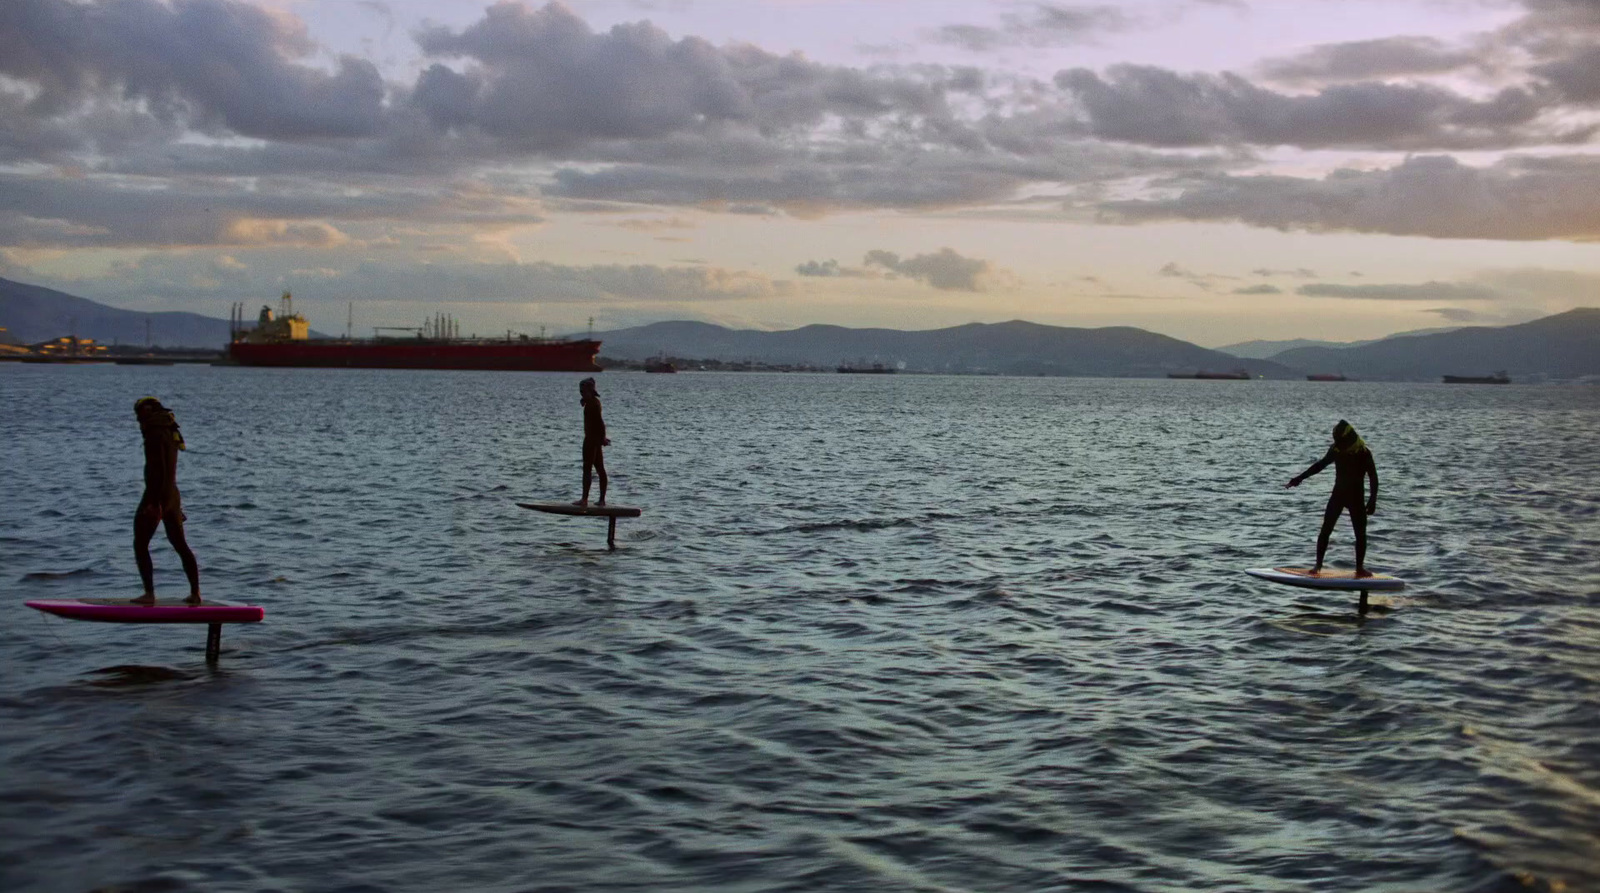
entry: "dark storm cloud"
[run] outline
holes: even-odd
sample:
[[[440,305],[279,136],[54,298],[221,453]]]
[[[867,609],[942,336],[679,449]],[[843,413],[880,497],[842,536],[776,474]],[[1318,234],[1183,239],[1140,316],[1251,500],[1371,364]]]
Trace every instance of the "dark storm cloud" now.
[[[8,0],[0,5],[0,74],[33,85],[38,91],[29,103],[29,115],[45,118],[65,114],[100,99],[144,102],[150,116],[162,121],[186,120],[198,127],[219,127],[240,135],[270,139],[365,136],[378,131],[385,88],[375,66],[365,60],[342,56],[331,71],[301,63],[316,51],[302,24],[242,3],[219,0],[105,0],[93,4],[55,0]]]
[[[1039,3],[1031,6],[1026,13],[1005,13],[999,27],[959,24],[946,25],[932,33],[933,42],[957,46],[975,52],[985,52],[1002,48],[1022,46],[1036,47],[1059,46],[1082,42],[1099,33],[1122,30],[1130,26],[1132,20],[1115,6],[1099,5],[1089,6]]]
[[[1261,65],[1262,73],[1270,80],[1293,83],[1351,81],[1402,76],[1437,75],[1480,64],[1482,58],[1478,53],[1450,46],[1434,38],[1399,36],[1390,38],[1321,45],[1295,56],[1269,60]]]
[[[1511,158],[1486,167],[1469,167],[1448,156],[1417,156],[1389,169],[1368,171],[1338,170],[1319,180],[1284,176],[1208,175],[1167,183],[1177,194],[1165,198],[1108,202],[1099,205],[1104,219],[1128,223],[1164,220],[1232,221],[1284,230],[1345,231],[1452,238],[1519,240],[1554,239],[1577,241],[1600,240],[1600,158],[1585,156],[1545,159]]]
[[[931,254],[925,254],[903,259],[895,252],[880,250],[868,251],[862,264],[867,267],[880,267],[888,271],[926,284],[938,290],[980,292],[988,289],[988,280],[998,271],[986,260],[965,257],[947,247]]]
[[[1296,289],[1296,294],[1308,297],[1315,297],[1393,301],[1488,301],[1504,297],[1499,291],[1482,285],[1431,281],[1417,284],[1371,284],[1349,285],[1320,283],[1304,285]]]
[[[1310,95],[1291,95],[1267,90],[1235,74],[1181,74],[1152,66],[1120,65],[1111,67],[1104,76],[1083,68],[1059,72],[1055,82],[1080,102],[1088,130],[1098,138],[1162,147],[1246,145],[1391,149],[1504,148],[1563,137],[1537,125],[1545,106],[1528,90],[1510,86],[1486,101],[1477,101],[1433,85],[1374,82],[1332,85]]]

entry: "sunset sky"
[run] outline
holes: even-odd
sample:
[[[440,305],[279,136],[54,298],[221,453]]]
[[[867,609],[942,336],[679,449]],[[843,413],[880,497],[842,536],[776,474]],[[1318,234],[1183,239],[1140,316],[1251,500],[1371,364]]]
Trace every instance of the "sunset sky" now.
[[[471,332],[603,329],[677,318],[769,329],[818,323],[915,329],[1016,319],[1071,326],[1133,325],[1211,346],[1252,338],[1361,338],[1444,325],[1518,322],[1600,300],[1600,0],[1187,0],[1099,3],[872,0],[625,0],[544,4],[442,0],[5,0],[0,3],[0,275],[136,310],[186,310],[224,318],[235,300],[253,312],[288,287],[317,330],[342,333],[350,301],[359,333],[449,311]]]

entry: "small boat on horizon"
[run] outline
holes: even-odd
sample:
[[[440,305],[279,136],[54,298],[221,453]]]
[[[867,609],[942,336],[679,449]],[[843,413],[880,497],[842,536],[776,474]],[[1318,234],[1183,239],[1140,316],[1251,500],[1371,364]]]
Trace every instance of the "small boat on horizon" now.
[[[1192,374],[1186,373],[1167,373],[1168,379],[1235,380],[1249,380],[1253,377],[1247,370],[1239,369],[1229,372],[1216,372],[1201,370]]]
[[[1506,372],[1502,370],[1492,375],[1484,376],[1467,376],[1443,375],[1443,383],[1454,384],[1509,384],[1511,381]]]
[[[1351,380],[1341,373],[1320,373],[1318,374],[1308,374],[1305,380],[1316,382],[1342,382]]]

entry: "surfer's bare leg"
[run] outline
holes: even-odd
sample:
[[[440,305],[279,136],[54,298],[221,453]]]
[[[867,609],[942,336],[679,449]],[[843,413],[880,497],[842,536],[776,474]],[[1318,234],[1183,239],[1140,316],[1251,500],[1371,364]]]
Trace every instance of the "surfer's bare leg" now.
[[[603,453],[600,449],[595,449],[593,465],[598,478],[599,486],[598,506],[605,506],[608,483],[608,477],[605,469]],[[587,496],[587,486],[584,494]]]
[[[573,504],[579,506],[587,506],[592,484],[592,462],[587,450],[583,458],[582,469],[582,496],[580,500],[574,502]]]
[[[1351,506],[1349,510],[1355,541],[1356,565],[1355,577],[1367,577],[1372,575],[1365,567],[1364,561],[1366,550],[1366,515],[1361,506]]]
[[[143,585],[143,594],[132,601],[139,602],[154,602],[155,596],[153,581],[153,564],[149,551],[149,544],[161,520],[159,513],[148,510],[142,503],[136,514],[134,526],[134,549],[136,562]]]
[[[187,543],[181,515],[169,515],[163,522],[168,540],[177,552],[182,563],[184,571],[190,585],[190,593],[186,601],[193,603],[202,602],[197,559]]]
[[[1343,508],[1342,504],[1335,498],[1330,498],[1326,508],[1322,525],[1318,536],[1316,552],[1316,560],[1312,572],[1319,573],[1323,567],[1326,553],[1331,535]]]

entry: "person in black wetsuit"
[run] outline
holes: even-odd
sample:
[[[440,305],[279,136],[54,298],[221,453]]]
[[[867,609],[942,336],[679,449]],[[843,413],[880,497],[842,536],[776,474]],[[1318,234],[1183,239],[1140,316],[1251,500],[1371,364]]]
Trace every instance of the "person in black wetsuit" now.
[[[593,378],[586,378],[579,383],[582,404],[584,411],[584,438],[582,448],[582,461],[583,487],[582,498],[573,504],[581,506],[588,505],[593,475],[598,474],[599,490],[598,506],[605,506],[608,479],[604,463],[603,447],[610,445],[602,415],[602,407]]]
[[[134,552],[144,588],[143,595],[132,600],[137,603],[155,603],[153,565],[148,546],[158,526],[164,526],[167,538],[179,555],[190,586],[190,593],[186,601],[197,604],[202,601],[197,561],[186,540],[180,494],[176,484],[177,453],[187,448],[173,414],[154,397],[145,397],[135,402],[135,412],[140,425],[145,456],[145,488],[134,519]]]
[[[1376,512],[1379,481],[1372,453],[1348,421],[1340,420],[1333,430],[1333,442],[1325,456],[1288,482],[1285,487],[1293,488],[1333,463],[1336,471],[1334,488],[1327,504],[1317,543],[1314,573],[1321,572],[1330,536],[1342,511],[1348,511],[1355,537],[1356,577],[1371,577],[1364,564],[1366,548],[1366,518]],[[1364,480],[1369,475],[1371,479],[1370,494],[1363,498]]]

